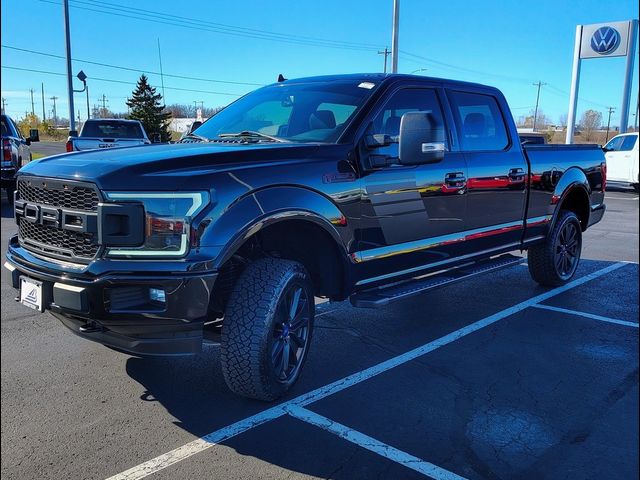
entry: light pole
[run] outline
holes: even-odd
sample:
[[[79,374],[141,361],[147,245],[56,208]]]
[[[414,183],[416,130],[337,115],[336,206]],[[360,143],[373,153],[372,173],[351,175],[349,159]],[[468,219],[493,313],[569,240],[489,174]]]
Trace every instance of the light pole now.
[[[392,73],[397,73],[398,65],[398,52],[399,20],[399,4],[400,0],[394,0],[393,5],[394,6],[393,13],[392,43]]]
[[[89,92],[87,83],[86,82],[87,76],[81,69],[80,72],[76,75],[78,79],[82,82],[83,82],[83,89],[79,90],[72,90],[75,92],[80,93],[84,91],[86,91],[86,95],[87,117],[87,121],[90,117],[89,96]]]
[[[75,124],[74,111],[73,84],[72,77],[71,54],[70,32],[69,21],[69,5],[68,0],[63,0],[64,25],[65,31],[66,59],[69,106],[70,135],[74,134],[70,132],[76,132]]]

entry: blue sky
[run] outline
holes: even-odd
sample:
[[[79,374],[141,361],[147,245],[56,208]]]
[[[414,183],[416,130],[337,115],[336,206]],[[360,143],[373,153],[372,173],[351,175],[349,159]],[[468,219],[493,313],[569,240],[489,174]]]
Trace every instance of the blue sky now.
[[[147,72],[159,72],[157,39],[161,45],[164,74],[264,85],[273,82],[281,71],[288,78],[322,74],[383,71],[383,57],[375,52],[390,44],[392,0],[347,1],[343,0],[258,1],[194,0],[187,2],[156,0],[70,0],[72,52],[74,73],[83,68],[89,79],[92,106],[105,94],[111,111],[126,111],[125,101],[140,73],[90,64],[81,60],[116,65]],[[452,0],[445,1],[401,0],[400,45],[399,73],[428,69],[419,74],[480,82],[497,86],[504,92],[516,117],[533,109],[537,89],[531,84],[539,80],[548,83],[541,91],[540,107],[554,122],[567,111],[575,30],[576,25],[638,18],[638,3],[630,0],[603,1],[599,0],[562,1]],[[58,116],[68,116],[65,76],[3,68],[8,67],[65,73],[65,60],[2,47],[1,89],[10,115],[20,119],[31,106],[29,88],[35,89],[36,111],[41,116],[40,85],[44,81],[47,112],[53,106],[48,97],[57,96]],[[63,56],[65,51],[61,0],[1,0],[1,45]],[[583,61],[578,114],[591,107],[604,113],[608,105],[616,108],[611,124],[617,125],[624,73],[624,57]],[[223,106],[256,86],[165,77],[166,104],[202,101],[208,106]],[[638,92],[638,66],[636,57],[630,118],[632,124]],[[85,94],[76,94],[76,108],[85,118]],[[152,84],[160,86],[160,76],[149,73]],[[191,18],[186,22],[174,16]]]

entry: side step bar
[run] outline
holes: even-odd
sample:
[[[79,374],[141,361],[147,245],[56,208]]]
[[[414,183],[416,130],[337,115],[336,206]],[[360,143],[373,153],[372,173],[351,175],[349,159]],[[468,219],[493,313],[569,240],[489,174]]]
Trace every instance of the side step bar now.
[[[399,300],[411,297],[436,288],[444,286],[485,273],[522,262],[524,258],[506,254],[491,259],[470,263],[439,273],[419,278],[411,279],[388,286],[378,287],[353,294],[350,299],[353,306],[361,308],[378,308]]]

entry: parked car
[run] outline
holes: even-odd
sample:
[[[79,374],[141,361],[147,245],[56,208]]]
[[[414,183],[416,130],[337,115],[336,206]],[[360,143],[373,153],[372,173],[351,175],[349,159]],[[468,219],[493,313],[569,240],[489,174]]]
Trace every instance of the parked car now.
[[[70,136],[67,141],[66,146],[66,152],[124,147],[142,145],[147,145],[151,143],[140,121],[134,120],[110,119],[92,119],[85,122],[81,130],[80,135],[76,137]]]
[[[195,120],[189,127],[186,132],[184,132],[181,136],[180,140],[184,139],[186,137],[192,133],[203,124],[203,122],[198,120]]]
[[[621,134],[614,137],[605,145],[604,149],[607,162],[607,178],[609,183],[627,186],[633,186],[638,192],[640,183],[639,170],[639,161],[638,132]]]
[[[1,186],[6,192],[7,198],[10,204],[13,203],[16,184],[16,171],[31,161],[32,155],[29,147],[32,141],[39,141],[37,133],[32,137],[25,138],[21,133],[13,121],[9,116],[3,114],[0,116],[1,126],[1,136],[3,155],[1,166]]]
[[[518,132],[521,144],[538,145],[543,144],[547,144],[547,138],[546,134],[537,132]]]
[[[138,356],[200,353],[204,341],[220,343],[223,376],[234,393],[270,401],[284,394],[298,380],[308,353],[314,325],[314,297],[351,301],[355,307],[375,308],[460,280],[523,261],[508,252],[528,250],[530,275],[541,285],[560,286],[572,279],[580,261],[583,232],[604,216],[605,156],[599,145],[521,145],[506,100],[498,89],[480,85],[418,76],[370,74],[315,77],[285,81],[256,90],[226,107],[178,144],[141,148],[94,151],[48,158],[20,170],[15,213],[19,233],[10,240],[6,264],[23,305],[39,310],[49,310],[77,335]]]

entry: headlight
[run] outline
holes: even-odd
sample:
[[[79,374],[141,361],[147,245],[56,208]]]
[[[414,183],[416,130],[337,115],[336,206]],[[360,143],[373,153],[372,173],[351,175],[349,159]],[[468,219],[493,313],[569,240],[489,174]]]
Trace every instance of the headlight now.
[[[109,200],[120,202],[135,202],[143,204],[145,213],[144,223],[145,221],[144,244],[139,247],[116,248],[112,247],[107,250],[107,256],[112,258],[125,257],[181,257],[187,253],[189,246],[189,237],[191,220],[210,202],[208,192],[106,192],[105,196]]]

